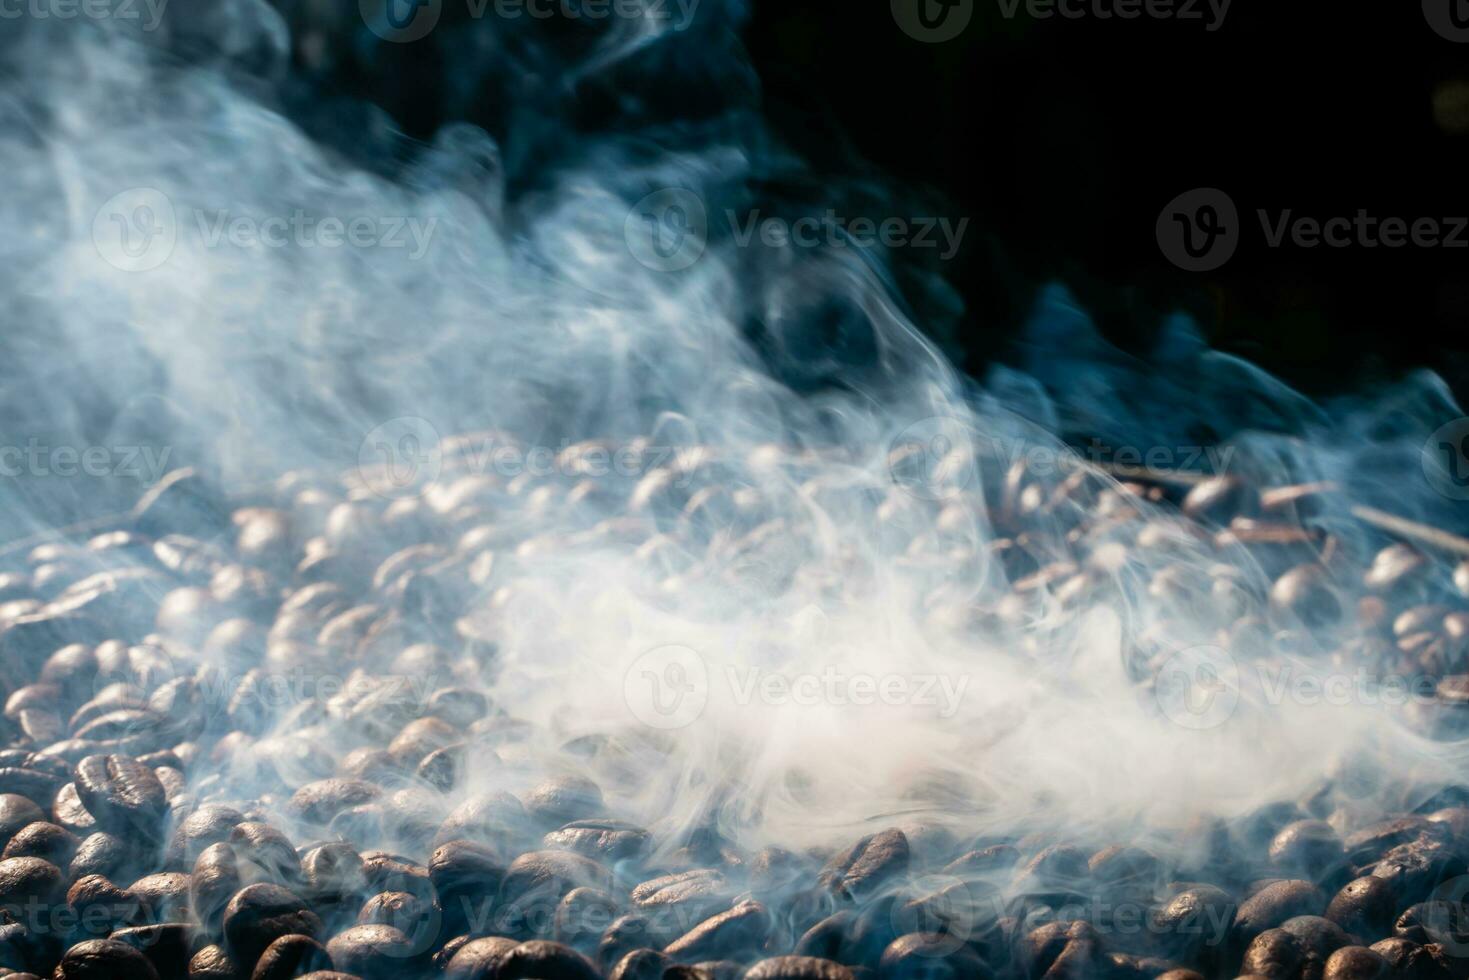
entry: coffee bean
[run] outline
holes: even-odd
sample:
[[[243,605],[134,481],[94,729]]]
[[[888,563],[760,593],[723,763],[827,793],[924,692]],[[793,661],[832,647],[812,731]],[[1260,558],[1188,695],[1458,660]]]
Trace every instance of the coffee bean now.
[[[185,975],[191,956],[190,927],[182,923],[165,923],[119,929],[113,932],[110,938],[133,947],[143,953],[161,977],[177,977]]]
[[[569,850],[612,865],[619,861],[640,858],[650,846],[651,838],[647,831],[628,823],[610,819],[577,820],[545,835],[543,842],[547,848]]]
[[[290,809],[293,814],[306,821],[317,824],[327,823],[344,809],[376,800],[381,794],[381,788],[367,781],[335,777],[310,783],[300,788],[290,800]]]
[[[1391,884],[1384,878],[1366,876],[1354,880],[1343,887],[1332,899],[1326,911],[1326,917],[1348,932],[1364,937],[1378,937],[1388,932],[1392,925],[1397,903]]]
[[[161,836],[163,817],[167,810],[167,795],[157,776],[151,770],[126,755],[93,755],[82,759],[76,766],[74,782],[78,796],[101,830],[120,835],[138,835],[153,841]]]
[[[495,977],[499,980],[600,980],[601,975],[589,960],[571,948],[551,941],[536,940],[521,943],[499,956]]]
[[[199,949],[190,960],[188,966],[188,980],[250,980],[250,972],[231,959],[222,946],[210,945]]]
[[[435,849],[429,861],[428,871],[443,912],[445,928],[452,932],[469,925],[469,920],[475,907],[484,905],[499,892],[506,870],[503,861],[498,854],[485,846],[462,840],[448,842]]]
[[[993,975],[981,958],[969,947],[949,936],[935,933],[912,933],[895,939],[883,952],[878,968],[878,977],[882,980],[962,980],[969,978],[983,980]]]
[[[1387,980],[1391,970],[1389,963],[1383,956],[1369,948],[1361,946],[1345,946],[1333,952],[1326,962],[1323,974],[1323,980]]]
[[[414,969],[421,958],[421,953],[407,936],[399,930],[387,925],[356,925],[339,933],[327,943],[326,949],[337,969],[357,975],[367,980],[387,980]]]
[[[821,879],[840,894],[857,899],[870,895],[891,878],[906,872],[909,864],[909,845],[906,837],[901,830],[891,829],[861,839],[831,861],[821,872]]]
[[[277,885],[260,883],[248,886],[236,893],[227,904],[223,917],[223,932],[226,949],[237,962],[254,964],[266,947],[282,936],[296,934],[314,937],[321,931],[321,921],[298,896]]]
[[[4,848],[2,857],[35,857],[44,859],[59,867],[68,866],[74,856],[78,842],[75,836],[55,824],[39,821],[28,825],[15,834]]]
[[[55,980],[159,980],[159,974],[144,954],[127,943],[108,939],[83,941],[70,948],[63,957],[54,974]]]
[[[233,848],[227,843],[219,842],[206,847],[195,861],[190,879],[189,903],[203,931],[212,938],[221,938],[224,912],[230,900],[242,886],[238,864]]]
[[[668,945],[664,951],[669,956],[684,963],[720,959],[763,947],[772,927],[771,917],[766,907],[758,902],[746,901],[729,910],[708,918]]]
[[[192,880],[190,875],[176,872],[162,872],[140,878],[128,887],[128,891],[137,896],[150,910],[155,922],[187,922],[190,916],[189,897]]]
[[[462,946],[450,961],[444,972],[446,980],[494,980],[503,957],[519,945],[516,941],[502,937],[489,937],[471,940]]]
[[[552,828],[561,827],[576,821],[599,816],[605,806],[600,788],[590,780],[580,777],[567,776],[543,782],[526,794],[522,802],[526,813],[539,822]]]
[[[10,793],[0,794],[0,839],[7,843],[15,834],[28,825],[46,820],[46,816],[37,804],[26,797]]]
[[[0,860],[0,908],[11,912],[18,921],[25,921],[24,916],[36,907],[49,907],[59,903],[65,893],[65,881],[61,871],[48,861],[34,857],[14,857]]]
[[[1288,920],[1301,915],[1318,915],[1325,910],[1326,901],[1324,895],[1310,882],[1302,880],[1282,880],[1266,886],[1240,904],[1235,917],[1234,931],[1241,946],[1247,945],[1262,932],[1281,926]]]
[[[745,971],[743,980],[855,980],[853,972],[845,966],[829,960],[802,956],[781,956],[759,961]]]
[[[286,935],[271,943],[261,955],[254,968],[251,980],[290,980],[317,971],[332,970],[333,963],[325,947],[312,938],[304,935]]]
[[[69,866],[68,877],[74,881],[93,874],[111,878],[131,877],[131,872],[138,870],[141,855],[137,849],[121,838],[111,834],[95,832],[82,839]]]
[[[75,882],[66,894],[66,903],[76,916],[76,930],[84,936],[103,938],[116,929],[143,923],[154,918],[151,908],[140,897],[129,890],[120,888],[101,875],[88,875]]]
[[[1283,873],[1302,875],[1313,880],[1318,879],[1344,859],[1342,842],[1333,828],[1322,820],[1301,820],[1290,824],[1279,831],[1270,844],[1269,857],[1272,864]]]
[[[645,948],[631,951],[621,958],[607,975],[607,980],[663,980],[666,971],[675,965],[672,959],[660,952]]]
[[[1240,969],[1243,974],[1265,977],[1275,980],[1296,980],[1306,960],[1306,952],[1295,937],[1282,929],[1267,929],[1254,938],[1245,953]]]

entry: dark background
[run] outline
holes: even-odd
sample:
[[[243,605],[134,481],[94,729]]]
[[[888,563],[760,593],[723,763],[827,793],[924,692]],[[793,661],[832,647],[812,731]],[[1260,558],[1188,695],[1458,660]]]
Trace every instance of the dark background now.
[[[585,24],[458,24],[449,0],[442,26],[426,42],[363,46],[360,20],[305,90],[316,107],[325,90],[380,105],[414,139],[428,139],[443,122],[469,118],[503,141],[512,185],[534,182],[537,156],[552,148],[509,135],[529,131],[523,122],[571,102],[584,130],[617,131],[636,112],[696,126],[747,99],[823,180],[880,179],[923,200],[852,214],[940,214],[971,219],[960,256],[936,267],[931,254],[895,257],[941,275],[963,295],[963,314],[937,330],[974,373],[1005,352],[1044,282],[1066,283],[1116,344],[1144,352],[1165,314],[1192,313],[1214,347],[1242,355],[1313,394],[1366,391],[1418,366],[1442,372],[1461,395],[1469,390],[1463,335],[1469,320],[1469,249],[1267,248],[1255,214],[1258,208],[1324,219],[1367,211],[1376,218],[1469,217],[1469,93],[1469,45],[1447,41],[1430,28],[1419,0],[1373,6],[1237,0],[1212,34],[1202,21],[1067,19],[1004,18],[999,0],[975,0],[974,18],[959,39],[922,44],[899,29],[887,0],[753,0],[704,0],[689,36],[650,46],[614,69],[570,84],[541,56],[550,31],[562,50],[592,43]],[[1220,187],[1237,203],[1246,231],[1238,254],[1216,273],[1186,274],[1163,259],[1154,236],[1155,220],[1176,194],[1200,186]],[[744,45],[755,70],[748,80],[727,69],[745,58]],[[326,119],[354,136],[351,114],[330,112]],[[540,141],[566,140],[568,128],[547,126]],[[917,316],[931,329],[944,318]]]
[[[827,4],[771,0],[757,4],[749,41],[776,125],[815,160],[840,158],[838,131],[880,166],[906,179],[936,184],[977,227],[951,276],[968,301],[964,332],[973,368],[998,350],[1029,308],[1036,283],[1055,277],[1069,284],[1111,337],[1129,348],[1144,347],[1163,311],[1182,309],[1196,315],[1214,346],[1241,354],[1313,392],[1352,390],[1417,366],[1435,367],[1464,395],[1469,373],[1463,354],[1469,317],[1469,250],[1266,248],[1253,212],[1285,208],[1323,218],[1357,212],[1406,218],[1469,215],[1469,106],[1435,116],[1435,92],[1444,84],[1469,79],[1469,45],[1449,42],[1430,29],[1417,0],[1367,6],[1235,0],[1221,29],[1211,34],[1197,21],[1004,20],[997,0],[981,0],[963,37],[943,45],[917,43],[895,28],[887,3]],[[1229,192],[1251,229],[1235,258],[1214,274],[1186,274],[1164,261],[1154,238],[1154,221],[1175,194],[1203,185]]]

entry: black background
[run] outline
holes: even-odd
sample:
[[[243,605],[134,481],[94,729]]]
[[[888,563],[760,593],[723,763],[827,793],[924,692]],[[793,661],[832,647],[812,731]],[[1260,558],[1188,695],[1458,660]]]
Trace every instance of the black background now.
[[[1209,33],[1202,22],[1155,20],[1004,19],[998,0],[978,0],[974,18],[960,39],[937,45],[915,42],[896,27],[887,3],[829,4],[768,0],[757,4],[748,42],[761,76],[771,119],[821,168],[838,166],[851,147],[900,178],[935,185],[974,226],[951,276],[968,301],[963,333],[972,369],[999,351],[1029,310],[1037,283],[1059,278],[1076,292],[1110,337],[1130,349],[1144,349],[1163,312],[1182,309],[1196,315],[1213,345],[1245,356],[1312,392],[1359,390],[1418,365],[1436,368],[1463,394],[1469,376],[1462,354],[1469,317],[1469,250],[1266,248],[1254,211],[1260,208],[1322,218],[1357,213],[1408,218],[1469,215],[1469,147],[1468,122],[1437,121],[1433,97],[1442,84],[1469,79],[1469,45],[1444,40],[1429,27],[1418,1],[1355,5],[1236,0],[1219,30]],[[1186,274],[1165,262],[1154,239],[1154,220],[1176,194],[1203,185],[1229,192],[1247,228],[1236,257],[1214,274]]]

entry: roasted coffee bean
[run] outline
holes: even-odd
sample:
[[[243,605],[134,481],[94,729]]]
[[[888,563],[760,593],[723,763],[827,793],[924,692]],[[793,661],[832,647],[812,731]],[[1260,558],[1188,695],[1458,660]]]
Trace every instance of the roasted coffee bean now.
[[[497,908],[513,907],[525,914],[530,910],[541,910],[541,914],[527,917],[548,928],[555,906],[565,894],[578,887],[591,887],[606,890],[611,887],[611,876],[605,867],[587,858],[565,851],[537,851],[524,854],[514,860],[506,870],[498,893]],[[638,902],[638,889],[633,890],[634,903]]]
[[[651,838],[647,831],[628,823],[610,819],[578,820],[545,835],[543,843],[547,848],[569,850],[609,864],[614,864],[619,861],[640,858],[650,846]]]
[[[161,977],[177,977],[185,975],[191,956],[190,927],[182,923],[151,924],[115,930],[109,938],[125,943],[143,953]]]
[[[463,945],[449,962],[444,972],[446,980],[495,980],[502,958],[520,944],[516,941],[502,937],[488,937],[471,940]]]
[[[1185,497],[1181,506],[1185,515],[1197,521],[1218,525],[1228,524],[1234,517],[1251,515],[1259,509],[1259,494],[1255,489],[1237,477],[1221,476],[1202,481],[1191,489]]]
[[[1272,610],[1283,624],[1299,622],[1310,629],[1328,627],[1342,619],[1343,611],[1338,590],[1331,581],[1328,571],[1318,564],[1304,564],[1292,568],[1277,579],[1270,590],[1269,597]]]
[[[548,828],[557,828],[576,821],[595,817],[601,814],[605,806],[600,788],[594,782],[581,777],[567,776],[543,782],[527,793],[522,801],[526,813]]]
[[[607,974],[607,980],[663,980],[666,971],[675,966],[674,961],[662,953],[651,949],[638,949],[625,954]]]
[[[1383,956],[1369,948],[1361,946],[1345,946],[1333,952],[1326,962],[1323,974],[1323,980],[1387,980],[1392,968]]]
[[[65,880],[61,870],[49,862],[35,857],[14,857],[0,860],[0,909],[11,911],[17,921],[26,921],[23,917],[31,908],[56,906],[65,894]]]
[[[440,922],[438,907],[406,892],[389,891],[374,895],[363,904],[357,919],[358,925],[386,925],[394,927],[416,941],[430,940],[438,935]]]
[[[154,922],[186,922],[190,914],[189,900],[191,875],[174,872],[163,872],[146,876],[135,881],[128,887],[128,891],[137,896],[150,909]]]
[[[1260,933],[1280,926],[1290,919],[1304,915],[1320,915],[1326,908],[1325,896],[1311,882],[1300,880],[1283,880],[1269,884],[1241,903],[1235,917],[1234,932],[1241,947],[1248,945]]]
[[[54,974],[55,980],[159,980],[159,974],[145,955],[131,945],[117,940],[99,939],[84,941],[71,947],[63,957]]]
[[[317,971],[333,969],[333,963],[325,947],[312,938],[304,935],[288,935],[274,941],[261,955],[254,968],[251,980],[290,980]]]
[[[964,980],[971,978],[978,980],[992,976],[986,964],[973,950],[949,936],[931,933],[915,933],[899,937],[892,942],[883,953],[878,967],[878,977],[882,980]]]
[[[552,939],[584,952],[593,952],[603,932],[617,918],[619,910],[617,901],[609,894],[598,889],[582,887],[568,892],[557,905],[554,915],[552,930]]]
[[[668,956],[685,963],[720,959],[763,947],[772,927],[771,917],[766,907],[758,902],[746,901],[729,910],[708,918],[668,945],[664,951]]]
[[[259,821],[247,820],[236,825],[231,829],[228,840],[240,864],[242,879],[256,879],[294,887],[300,880],[300,861],[289,839],[275,827]]]
[[[1343,887],[1332,899],[1325,913],[1326,917],[1348,932],[1364,938],[1382,936],[1391,929],[1397,904],[1391,884],[1384,878],[1366,876],[1354,880]]]
[[[26,797],[10,793],[0,794],[0,839],[7,843],[18,832],[29,824],[46,821],[46,816],[37,804]]]
[[[89,875],[74,883],[66,894],[66,903],[75,914],[77,931],[86,936],[104,938],[115,930],[142,923],[153,918],[151,909],[141,898],[129,890],[120,888],[101,875]]]
[[[74,783],[81,802],[97,822],[98,829],[123,836],[133,835],[156,841],[161,835],[163,818],[167,810],[167,796],[163,786],[152,770],[126,755],[93,755],[82,759],[76,766]]]
[[[367,781],[335,777],[310,783],[298,790],[290,800],[290,808],[293,814],[306,821],[316,824],[325,824],[343,810],[375,800],[381,795],[381,788]]]
[[[63,828],[48,822],[38,821],[23,828],[11,837],[3,852],[3,857],[39,857],[59,867],[68,867],[79,843],[76,837]]]
[[[368,885],[363,858],[351,845],[341,842],[334,842],[312,848],[300,859],[305,895],[314,901],[329,903],[345,902],[366,893]]]
[[[370,980],[387,980],[414,969],[422,956],[422,950],[416,948],[410,938],[399,930],[387,925],[356,925],[340,932],[327,943],[326,949],[337,969]]]
[[[781,956],[759,961],[744,971],[743,980],[855,980],[853,972],[846,966],[829,960],[799,956]]]
[[[215,843],[205,848],[195,861],[190,879],[189,903],[202,930],[209,936],[216,939],[222,936],[224,911],[230,900],[242,886],[238,863],[233,849],[228,843]]]
[[[1327,822],[1317,820],[1303,820],[1289,824],[1277,833],[1269,847],[1269,860],[1281,873],[1301,875],[1314,881],[1344,860],[1343,844],[1335,831]]]
[[[521,943],[499,956],[495,975],[498,980],[600,980],[601,975],[590,961],[571,948],[551,941],[536,940]]]
[[[169,847],[169,860],[182,866],[192,866],[202,852],[212,845],[228,840],[233,828],[244,821],[244,816],[235,808],[218,804],[207,803],[199,806],[181,820],[172,837]]]
[[[1183,890],[1149,915],[1150,930],[1167,954],[1183,962],[1195,962],[1204,949],[1217,951],[1233,928],[1237,911],[1234,899],[1221,889],[1211,886],[1198,886]]]
[[[612,922],[603,933],[597,945],[596,961],[605,970],[616,964],[621,958],[631,951],[642,948],[660,947],[670,940],[665,932],[657,930],[655,921],[639,913],[621,916]]]
[[[1297,938],[1282,929],[1267,929],[1254,938],[1245,953],[1240,969],[1242,974],[1266,977],[1272,980],[1296,980],[1306,962],[1306,952]]]
[[[871,894],[894,876],[905,873],[909,864],[909,845],[906,837],[901,830],[891,829],[861,839],[831,861],[821,872],[821,879],[840,894],[856,899],[861,899]]]
[[[485,846],[462,840],[447,843],[435,849],[428,863],[429,875],[443,911],[445,928],[451,932],[467,927],[474,909],[484,905],[499,891],[506,872],[505,864],[498,854]]]
[[[248,886],[236,893],[227,905],[223,917],[223,933],[226,947],[232,958],[241,963],[255,963],[266,947],[283,936],[297,934],[314,937],[321,932],[321,921],[298,896],[277,885],[261,883]]]
[[[115,835],[99,832],[95,832],[82,839],[69,866],[68,877],[74,881],[89,875],[99,875],[109,878],[129,878],[140,866],[142,855],[137,848]]]
[[[199,949],[191,959],[188,965],[188,980],[250,980],[250,971],[231,959],[222,946],[210,945]]]

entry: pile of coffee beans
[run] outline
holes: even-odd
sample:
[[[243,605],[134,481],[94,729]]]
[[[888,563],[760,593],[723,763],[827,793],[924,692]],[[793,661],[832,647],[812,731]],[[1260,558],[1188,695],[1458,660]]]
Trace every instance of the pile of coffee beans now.
[[[621,750],[617,736],[575,738],[555,750],[568,762],[514,793],[479,788],[526,740],[545,738],[492,696],[498,649],[491,610],[528,554],[618,543],[645,557],[655,591],[675,602],[680,583],[713,576],[737,595],[789,586],[802,534],[713,453],[681,473],[658,467],[625,484],[579,477],[574,446],[548,476],[506,478],[464,471],[449,443],[436,482],[385,496],[371,475],[292,474],[265,490],[229,495],[193,471],[171,473],[118,526],[90,536],[62,535],[10,556],[0,573],[0,736],[0,973],[82,978],[577,980],[961,980],[965,978],[1175,980],[1255,975],[1285,980],[1466,980],[1469,976],[1469,785],[1353,784],[1351,770],[1323,771],[1320,790],[1227,819],[1206,815],[1167,842],[991,833],[978,810],[967,832],[917,816],[878,823],[843,848],[750,847],[723,834],[717,820],[668,832],[633,823],[576,761]],[[992,480],[916,494],[903,478],[875,491],[800,481],[801,454],[792,454],[790,486],[829,514],[862,513],[914,563],[942,553],[948,568],[1000,568],[1002,589],[957,601],[939,580],[924,607],[942,629],[1014,636],[1022,656],[1029,606],[1042,600],[1063,616],[1125,588],[1118,569],[1146,567],[1153,614],[1127,664],[1144,696],[1168,655],[1169,623],[1187,620],[1237,657],[1314,656],[1436,678],[1431,702],[1397,720],[1431,739],[1455,736],[1469,707],[1469,566],[1336,519],[1331,487],[1264,488],[1222,477],[1177,493],[1166,481],[1115,482],[1092,472],[1041,478],[1018,466]]]

